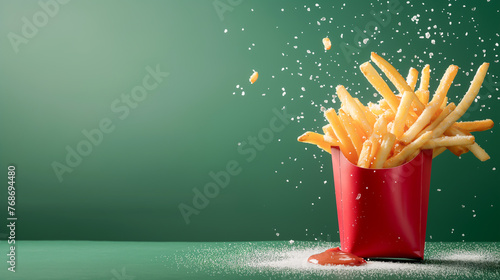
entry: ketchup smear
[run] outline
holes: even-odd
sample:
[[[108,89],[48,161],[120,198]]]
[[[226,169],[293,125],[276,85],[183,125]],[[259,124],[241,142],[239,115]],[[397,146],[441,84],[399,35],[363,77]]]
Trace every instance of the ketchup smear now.
[[[366,264],[366,261],[362,258],[350,253],[342,251],[339,247],[329,249],[324,252],[310,256],[307,261],[310,263],[322,265],[339,265],[358,266]]]

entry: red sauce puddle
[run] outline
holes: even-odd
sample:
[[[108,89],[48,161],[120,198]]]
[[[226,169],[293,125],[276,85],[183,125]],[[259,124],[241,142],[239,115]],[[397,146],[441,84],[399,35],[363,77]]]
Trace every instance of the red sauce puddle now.
[[[324,252],[310,256],[307,261],[310,263],[322,265],[339,265],[358,266],[366,264],[366,261],[362,258],[350,253],[342,251],[339,247],[329,249]]]

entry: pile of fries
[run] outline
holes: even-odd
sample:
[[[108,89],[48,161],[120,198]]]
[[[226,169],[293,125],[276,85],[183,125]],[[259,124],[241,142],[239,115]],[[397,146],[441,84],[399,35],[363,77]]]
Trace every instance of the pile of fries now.
[[[488,69],[490,63],[483,63],[478,69],[468,90],[457,106],[452,102],[448,103],[447,93],[458,71],[458,66],[450,65],[443,76],[431,100],[429,102],[429,90],[430,68],[427,64],[422,70],[419,87],[415,90],[419,72],[411,67],[406,79],[388,62],[376,53],[371,53],[371,59],[395,87],[400,94],[395,94],[369,61],[364,63],[359,67],[366,78],[382,97],[377,104],[370,103],[366,107],[358,99],[351,96],[343,85],[337,86],[336,93],[342,104],[337,113],[333,108],[323,111],[329,123],[323,127],[324,135],[309,131],[299,137],[298,141],[314,144],[330,153],[332,146],[338,146],[346,158],[352,163],[364,168],[390,168],[398,166],[413,159],[424,149],[433,149],[433,158],[447,149],[458,156],[470,151],[481,161],[489,160],[489,156],[476,142],[471,132],[488,130],[492,128],[494,123],[491,119],[468,122],[457,122],[475,100]]]

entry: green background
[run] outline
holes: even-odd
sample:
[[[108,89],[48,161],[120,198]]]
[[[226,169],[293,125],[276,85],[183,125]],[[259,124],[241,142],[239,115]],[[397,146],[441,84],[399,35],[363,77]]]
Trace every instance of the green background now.
[[[398,14],[388,12],[388,2],[350,1],[346,4],[336,1],[75,1],[59,6],[59,11],[15,52],[7,34],[12,32],[21,36],[24,16],[31,22],[37,12],[43,11],[37,1],[0,1],[0,164],[6,182],[8,164],[16,165],[17,238],[27,240],[132,240],[157,241],[338,240],[331,160],[327,154],[295,140],[305,130],[317,130],[325,124],[319,106],[339,108],[331,100],[336,85],[344,84],[364,102],[376,100],[373,89],[359,72],[358,65],[368,60],[371,50],[383,55],[405,74],[412,65],[420,70],[427,62],[432,67],[431,89],[435,89],[447,66],[453,63],[461,68],[448,95],[451,101],[458,102],[465,92],[478,66],[483,62],[490,62],[489,74],[476,102],[463,120],[491,118],[497,125],[500,118],[498,87],[499,1],[426,1],[423,5],[414,1],[396,3]],[[492,157],[488,162],[481,162],[468,152],[459,159],[447,152],[434,160],[428,223],[427,239],[434,241],[500,241],[499,211],[498,134],[496,128],[476,134],[477,141]],[[208,172],[224,170],[232,159],[240,164],[241,173],[231,177],[229,185],[186,224],[179,210],[179,204],[192,205],[194,187],[200,190],[211,180]],[[109,118],[115,127],[72,172],[64,174],[62,183],[58,180],[51,165],[55,161],[64,163],[68,145],[73,148],[85,138],[81,131],[95,129],[103,118]],[[110,107],[112,102],[138,85],[147,74],[146,66],[157,66],[171,74],[122,120]],[[273,109],[284,110],[294,118],[251,160],[238,151],[238,146],[268,127],[274,116]],[[7,186],[4,182],[4,191],[0,190],[0,221],[6,218]],[[325,53],[320,39],[329,35],[333,49]],[[253,69],[260,73],[259,79],[253,86],[247,81]],[[382,26],[370,12],[389,14]],[[225,3],[227,10],[218,15],[213,3]],[[365,30],[367,41],[356,33]],[[2,226],[0,231],[5,238],[6,228]]]

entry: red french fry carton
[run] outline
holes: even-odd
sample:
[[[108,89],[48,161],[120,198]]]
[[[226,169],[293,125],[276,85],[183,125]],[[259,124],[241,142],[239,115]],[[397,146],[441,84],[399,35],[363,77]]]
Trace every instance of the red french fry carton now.
[[[332,156],[335,190],[341,246],[342,250],[366,258],[401,258],[424,259],[424,252],[432,159],[432,150],[424,150],[417,156],[409,162],[397,167],[384,169],[373,169],[361,168],[349,162],[337,147],[332,147]]]

